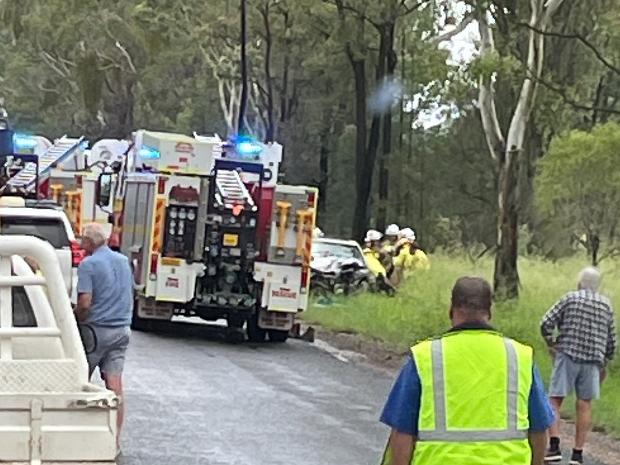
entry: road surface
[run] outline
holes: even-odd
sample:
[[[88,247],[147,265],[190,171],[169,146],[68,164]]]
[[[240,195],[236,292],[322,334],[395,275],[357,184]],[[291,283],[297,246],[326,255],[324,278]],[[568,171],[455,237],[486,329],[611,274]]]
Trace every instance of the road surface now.
[[[392,375],[363,365],[345,362],[310,344],[294,341],[279,345],[232,345],[221,342],[216,332],[201,325],[191,327],[192,337],[179,333],[179,327],[156,333],[134,333],[128,355],[125,380],[127,418],[122,444],[123,453],[117,465],[378,465],[388,431],[377,420],[393,379]],[[589,460],[590,465],[613,465]]]
[[[340,361],[307,343],[293,341],[280,345],[228,345],[209,334],[199,337],[134,332],[127,359],[125,380],[127,420],[119,465],[347,465],[378,465],[388,431],[376,420],[393,379],[381,372]]]

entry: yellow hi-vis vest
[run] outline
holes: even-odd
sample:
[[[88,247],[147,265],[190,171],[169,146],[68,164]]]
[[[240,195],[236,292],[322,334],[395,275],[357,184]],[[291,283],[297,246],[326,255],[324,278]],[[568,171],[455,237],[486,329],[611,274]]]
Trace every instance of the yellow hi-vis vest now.
[[[529,465],[531,461],[531,451],[527,437],[529,428],[528,401],[532,383],[533,351],[531,347],[521,344],[493,331],[481,330],[464,330],[446,334],[440,338],[425,341],[411,348],[421,383],[421,403],[418,423],[419,431],[412,461],[412,465]],[[388,449],[383,464],[389,465],[391,453]]]

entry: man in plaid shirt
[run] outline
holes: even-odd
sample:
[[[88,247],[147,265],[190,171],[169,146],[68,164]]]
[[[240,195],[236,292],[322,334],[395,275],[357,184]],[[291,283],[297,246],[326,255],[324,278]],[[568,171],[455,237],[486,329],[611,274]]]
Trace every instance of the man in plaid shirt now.
[[[578,290],[565,294],[545,315],[541,323],[541,331],[554,358],[554,365],[550,389],[550,401],[556,412],[556,422],[550,429],[550,445],[545,461],[549,463],[562,461],[559,436],[560,408],[565,397],[575,391],[577,398],[577,417],[575,442],[570,464],[578,465],[583,463],[583,449],[587,434],[591,426],[591,401],[598,398],[600,394],[600,385],[606,376],[605,366],[614,356],[617,345],[613,310],[609,299],[597,292],[601,281],[601,274],[596,268],[588,267],[580,273]]]

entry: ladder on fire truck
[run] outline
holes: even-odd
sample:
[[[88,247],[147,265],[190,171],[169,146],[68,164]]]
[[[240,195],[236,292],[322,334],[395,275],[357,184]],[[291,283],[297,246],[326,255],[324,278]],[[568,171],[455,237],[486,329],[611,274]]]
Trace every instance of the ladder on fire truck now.
[[[242,180],[238,171],[234,170],[227,170],[225,169],[216,171],[216,185],[217,189],[216,196],[217,201],[226,208],[231,209],[238,205],[245,206],[254,206],[254,202],[250,194]]]
[[[66,160],[74,151],[78,149],[84,140],[84,137],[77,138],[70,138],[63,136],[54,143],[43,155],[39,156],[38,171],[39,183],[50,173],[52,168]],[[27,190],[36,186],[33,185],[37,182],[37,167],[35,163],[27,163],[24,167],[7,181],[7,185],[13,188]]]

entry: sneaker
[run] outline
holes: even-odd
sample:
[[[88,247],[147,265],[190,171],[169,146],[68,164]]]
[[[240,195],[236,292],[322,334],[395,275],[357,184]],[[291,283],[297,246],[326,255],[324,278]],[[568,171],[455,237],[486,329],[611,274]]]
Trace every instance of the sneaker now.
[[[545,463],[554,463],[561,462],[562,460],[562,456],[561,449],[558,447],[549,447],[546,454],[544,459]],[[578,462],[581,463],[583,462]]]
[[[571,465],[582,465],[583,463],[583,454],[581,453],[573,452],[569,463]]]

